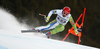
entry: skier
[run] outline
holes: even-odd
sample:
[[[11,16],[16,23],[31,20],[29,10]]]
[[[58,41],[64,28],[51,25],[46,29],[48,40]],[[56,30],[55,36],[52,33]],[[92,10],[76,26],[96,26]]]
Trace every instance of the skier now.
[[[65,26],[68,22],[69,21],[73,27],[75,31],[76,34],[80,34],[79,33],[77,30],[77,28],[72,17],[70,13],[71,9],[69,7],[65,7],[62,9],[58,9],[52,10],[49,12],[47,17],[46,18],[46,22],[48,22],[52,14],[57,14],[56,20],[55,18],[52,22],[51,22],[45,26],[35,27],[37,28],[31,28],[34,30],[38,30],[40,33],[40,31],[53,29],[53,30],[47,32],[46,34],[49,39],[50,35],[52,35],[62,31],[65,29]]]

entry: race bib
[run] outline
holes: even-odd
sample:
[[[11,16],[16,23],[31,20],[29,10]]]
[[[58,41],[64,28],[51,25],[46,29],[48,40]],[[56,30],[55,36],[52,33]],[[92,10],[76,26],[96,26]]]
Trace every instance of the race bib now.
[[[66,23],[67,20],[59,16],[56,18],[62,23]]]

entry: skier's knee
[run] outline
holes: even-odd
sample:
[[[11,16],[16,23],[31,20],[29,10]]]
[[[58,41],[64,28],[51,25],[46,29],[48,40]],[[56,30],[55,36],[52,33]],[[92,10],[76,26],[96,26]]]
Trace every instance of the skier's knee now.
[[[55,34],[60,32],[64,30],[65,29],[63,25],[62,27],[56,28],[54,30],[50,31],[52,33],[50,34]]]

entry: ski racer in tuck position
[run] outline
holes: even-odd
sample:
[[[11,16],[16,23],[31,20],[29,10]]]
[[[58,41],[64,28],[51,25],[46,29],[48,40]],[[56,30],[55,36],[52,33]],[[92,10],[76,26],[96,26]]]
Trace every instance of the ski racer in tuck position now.
[[[57,15],[56,19],[55,19],[51,22],[45,26],[35,27],[37,28],[31,28],[34,30],[38,30],[40,33],[40,31],[53,29],[53,30],[47,32],[46,34],[49,39],[50,35],[52,35],[60,32],[64,30],[65,28],[65,26],[68,22],[69,21],[73,27],[75,31],[76,34],[80,34],[79,33],[77,30],[76,24],[75,24],[73,19],[70,13],[71,11],[72,10],[68,7],[64,7],[63,9],[58,9],[52,10],[49,12],[47,17],[46,18],[46,22],[48,22],[52,14],[57,14]]]

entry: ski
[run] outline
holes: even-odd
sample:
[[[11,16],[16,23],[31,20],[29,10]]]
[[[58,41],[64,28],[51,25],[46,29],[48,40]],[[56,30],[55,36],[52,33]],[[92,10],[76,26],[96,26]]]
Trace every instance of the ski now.
[[[40,32],[37,30],[21,30],[21,33],[29,33],[36,32]],[[47,37],[48,39],[51,38],[47,36],[47,34],[42,33],[43,35],[43,37]]]
[[[37,30],[21,30],[22,33],[33,32],[40,32]]]

